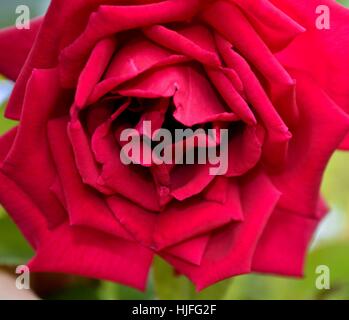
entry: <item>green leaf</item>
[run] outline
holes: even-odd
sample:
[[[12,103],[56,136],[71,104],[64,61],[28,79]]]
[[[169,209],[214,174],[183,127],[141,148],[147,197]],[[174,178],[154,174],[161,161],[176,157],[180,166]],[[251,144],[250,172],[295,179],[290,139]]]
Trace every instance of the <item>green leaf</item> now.
[[[5,266],[15,266],[27,263],[29,259],[33,256],[33,251],[29,245],[23,237],[17,227],[4,212],[0,207],[0,212],[3,211],[0,215],[0,265]]]
[[[150,300],[154,299],[154,294],[152,282],[151,280],[146,291],[144,293],[132,288],[125,286],[120,285],[116,283],[102,281],[98,289],[98,298],[101,300]]]

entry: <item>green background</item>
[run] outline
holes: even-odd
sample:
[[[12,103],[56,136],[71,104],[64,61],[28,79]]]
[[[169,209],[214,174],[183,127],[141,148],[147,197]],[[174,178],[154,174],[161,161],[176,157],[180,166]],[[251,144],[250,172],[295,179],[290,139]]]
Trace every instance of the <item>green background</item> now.
[[[209,288],[198,294],[190,283],[183,277],[174,276],[171,268],[160,259],[156,259],[151,275],[147,291],[142,293],[132,289],[108,282],[86,279],[78,277],[57,275],[39,275],[34,280],[34,288],[41,297],[47,299],[349,299],[349,172],[348,168],[349,158],[349,153],[337,152],[333,157],[326,172],[323,187],[323,193],[332,210],[331,214],[324,220],[315,238],[306,263],[306,277],[302,280],[272,276],[258,275],[247,275],[224,281]],[[0,206],[0,268],[14,274],[15,266],[26,263],[33,253],[5,212]],[[20,4],[27,4],[31,9],[32,16],[42,13],[46,8],[48,1],[0,0],[0,27],[13,24],[15,20],[15,7]],[[325,265],[330,268],[331,290],[317,290],[315,284],[317,275],[315,271],[318,265]],[[5,102],[0,108],[0,135],[14,125],[13,121],[4,120],[2,116]],[[6,92],[4,79],[0,78],[0,97]],[[340,1],[344,4],[349,5],[349,1]]]

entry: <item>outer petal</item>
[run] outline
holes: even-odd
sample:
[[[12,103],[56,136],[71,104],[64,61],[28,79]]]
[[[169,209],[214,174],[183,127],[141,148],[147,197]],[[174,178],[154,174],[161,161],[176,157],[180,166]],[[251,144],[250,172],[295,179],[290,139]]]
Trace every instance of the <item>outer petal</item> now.
[[[44,238],[45,238],[48,231],[47,223],[41,212],[31,199],[18,185],[0,171],[0,202],[20,229],[25,237],[33,248],[37,248]]]
[[[287,160],[284,168],[282,172],[272,177],[273,181],[283,194],[280,200],[280,205],[287,210],[291,210],[305,216],[314,216],[317,206],[319,191],[323,173],[330,158],[349,129],[349,117],[331,100],[329,96],[325,93],[309,78],[302,73],[296,71],[292,72],[297,81],[297,101],[300,111],[300,118],[298,126],[294,129]],[[297,199],[296,203],[293,199]]]
[[[28,83],[21,120],[16,138],[13,145],[2,166],[2,171],[7,175],[28,194],[34,203],[40,208],[47,219],[50,227],[55,226],[63,221],[66,217],[66,212],[54,195],[50,192],[50,188],[54,182],[57,174],[50,153],[47,136],[47,123],[55,108],[60,106],[57,102],[59,95],[63,96],[58,83],[57,73],[55,69],[48,70],[34,70],[32,76]]]
[[[133,242],[130,242],[109,236],[104,233],[97,232],[92,229],[73,227],[66,225],[62,225],[61,227],[53,231],[46,237],[44,242],[39,248],[35,257],[29,264],[29,268],[34,272],[60,272],[85,276],[94,278],[110,280],[134,287],[141,290],[145,289],[147,277],[153,257],[153,253],[149,250]]]
[[[48,231],[47,224],[41,212],[32,201],[28,195],[0,170],[0,204],[4,207],[21,230],[26,238],[33,248],[37,248],[40,243],[45,237]],[[8,152],[13,143],[16,133],[17,127],[6,134],[0,137],[0,166],[2,161]]]
[[[340,149],[349,151],[349,135],[347,135],[342,142],[340,146]]]
[[[34,41],[42,22],[42,18],[34,19],[30,24],[30,29],[18,29],[14,27],[0,30],[0,73],[6,77],[10,79],[15,81],[17,78],[33,45]]]
[[[329,159],[349,129],[349,119],[345,114],[313,81],[298,73],[294,73],[297,82],[298,102],[300,109],[300,123],[294,134],[290,147],[289,157],[282,174],[273,177],[273,181],[283,194],[277,208],[273,214],[270,222],[267,227],[257,248],[253,264],[253,270],[258,271],[299,276],[303,274],[304,258],[314,231],[320,219],[326,212],[318,202],[320,185],[325,167]]]
[[[272,0],[279,8],[292,17],[308,29],[300,36],[288,47],[278,54],[278,58],[284,66],[301,70],[311,76],[339,106],[349,113],[349,75],[347,71],[349,68],[349,40],[348,36],[349,28],[349,10],[331,0],[316,0],[302,1]],[[320,5],[326,5],[330,10],[330,30],[320,30],[316,28],[315,20],[317,17],[315,13],[316,9]],[[343,143],[342,148],[347,149],[347,144]]]
[[[56,67],[61,49],[65,47],[74,40],[84,27],[90,14],[101,4],[119,3],[122,0],[75,0],[74,2],[63,0],[52,0],[41,27],[36,38],[32,49],[21,73],[17,80],[13,93],[6,109],[6,116],[12,119],[18,120],[20,116],[27,82],[31,75],[33,69],[44,69]]]
[[[307,252],[309,244],[317,227],[319,220],[315,218],[307,218],[281,208],[276,208],[258,244],[253,261],[252,269],[256,272],[269,273],[291,276],[302,276],[303,272],[305,256]]]

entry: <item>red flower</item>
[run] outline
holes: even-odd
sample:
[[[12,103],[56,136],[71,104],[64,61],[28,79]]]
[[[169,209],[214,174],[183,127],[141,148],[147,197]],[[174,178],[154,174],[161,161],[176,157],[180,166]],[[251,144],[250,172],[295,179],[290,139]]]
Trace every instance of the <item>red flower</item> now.
[[[201,289],[224,278],[253,271],[302,276],[304,256],[313,232],[326,210],[319,197],[319,186],[328,159],[343,140],[349,128],[349,120],[345,112],[349,110],[349,58],[348,11],[330,0],[249,0],[214,1],[182,0],[151,1],[83,0],[66,1],[53,0],[46,16],[32,24],[31,30],[5,30],[0,33],[0,69],[7,77],[18,80],[6,111],[7,117],[18,120],[20,125],[0,139],[0,200],[37,252],[29,265],[32,271],[46,271],[72,273],[111,280],[143,289],[154,254],[160,255]],[[210,176],[207,165],[123,165],[120,160],[120,132],[126,128],[140,129],[143,121],[150,121],[158,128],[179,128],[200,127],[229,128],[228,171],[224,176]],[[331,13],[331,30],[316,30],[316,9],[319,4],[328,6]]]

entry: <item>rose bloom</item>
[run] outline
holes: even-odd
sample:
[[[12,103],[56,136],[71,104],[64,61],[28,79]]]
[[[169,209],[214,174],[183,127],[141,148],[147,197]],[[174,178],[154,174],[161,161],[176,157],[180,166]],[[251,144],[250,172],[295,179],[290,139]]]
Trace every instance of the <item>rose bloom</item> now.
[[[17,81],[6,111],[6,117],[20,121],[17,126],[0,139],[0,200],[37,253],[28,265],[33,272],[63,272],[110,280],[144,290],[154,255],[162,257],[179,273],[189,278],[199,290],[228,277],[253,272],[269,273],[302,277],[305,254],[316,227],[327,211],[319,193],[323,172],[330,157],[338,147],[348,147],[349,118],[346,113],[349,109],[349,11],[331,0],[219,0],[215,1],[191,0],[124,0],[53,0],[44,18],[33,21],[30,30],[5,29],[0,34],[0,70],[6,77]],[[164,165],[123,164],[120,159],[122,129],[133,128],[146,136],[141,130],[143,121],[151,121],[153,129],[200,128],[229,129],[228,169],[225,175],[209,175],[209,165]],[[330,30],[316,28],[317,5],[326,5],[330,10]],[[191,141],[193,149],[199,142]]]

